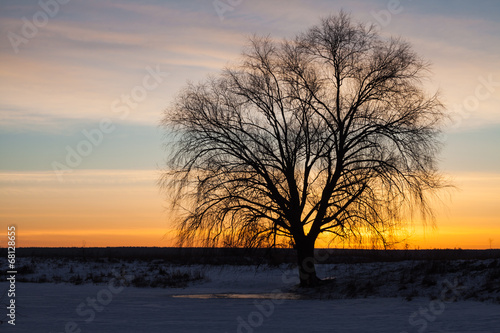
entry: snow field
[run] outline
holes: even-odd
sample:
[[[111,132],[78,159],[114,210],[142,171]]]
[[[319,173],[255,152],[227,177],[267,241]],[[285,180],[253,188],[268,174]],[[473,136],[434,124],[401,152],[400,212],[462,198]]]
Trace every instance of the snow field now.
[[[209,265],[175,266],[160,262],[131,261],[103,262],[84,262],[55,260],[36,260],[29,274],[18,274],[19,278],[48,281],[54,277],[61,277],[60,283],[50,282],[42,283],[18,282],[16,293],[16,326],[7,325],[5,314],[0,314],[0,332],[69,332],[73,333],[92,332],[360,332],[500,332],[500,307],[491,292],[479,295],[472,283],[482,288],[490,282],[491,271],[478,269],[497,266],[494,260],[467,263],[459,262],[446,264],[447,270],[420,262],[318,265],[318,275],[323,278],[331,277],[331,282],[322,288],[304,291],[297,287],[297,273],[293,266],[255,266]],[[159,275],[174,281],[173,287],[135,287],[133,282],[149,284]],[[0,296],[7,289],[8,283],[0,282]],[[178,283],[178,277],[186,277],[189,283]],[[96,284],[86,277],[90,274],[100,282]],[[20,257],[26,262],[19,264],[30,267],[31,261]],[[5,294],[0,300],[5,313]],[[426,273],[417,276],[412,270]],[[79,275],[82,281],[71,277]],[[479,296],[471,297],[474,292]]]

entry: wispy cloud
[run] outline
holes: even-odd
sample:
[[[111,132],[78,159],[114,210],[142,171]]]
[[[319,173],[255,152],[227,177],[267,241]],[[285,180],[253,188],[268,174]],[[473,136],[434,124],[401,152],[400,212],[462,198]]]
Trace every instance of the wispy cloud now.
[[[370,3],[361,0],[334,2],[318,0],[313,2],[292,1],[286,2],[253,1],[243,3],[228,14],[227,18],[221,22],[211,2],[196,1],[189,4],[176,2],[119,3],[94,1],[67,4],[17,55],[13,53],[7,40],[0,49],[0,61],[5,64],[0,71],[0,126],[9,127],[22,126],[26,128],[31,119],[32,129],[46,126],[48,130],[53,130],[54,124],[63,125],[62,120],[77,121],[84,119],[97,119],[110,115],[110,104],[122,94],[126,94],[141,77],[141,72],[145,66],[159,64],[171,74],[169,79],[142,104],[126,121],[156,124],[161,112],[186,80],[198,80],[208,73],[217,71],[238,56],[247,36],[253,33],[268,34],[278,37],[291,36],[317,22],[319,17],[344,9],[352,12],[354,18],[369,21],[374,19],[369,13],[374,9],[386,9],[386,2]],[[499,25],[495,22],[475,17],[468,20],[436,14],[418,12],[408,5],[403,12],[393,17],[391,24],[383,28],[383,33],[400,34],[414,42],[418,51],[435,64],[436,80],[442,87],[451,103],[458,103],[469,87],[472,78],[494,71],[493,61],[500,50],[498,39]],[[22,23],[20,16],[31,16],[39,7],[25,4],[5,6],[0,24],[1,35],[5,37],[8,31],[18,31]],[[498,99],[498,94],[489,103],[485,103],[477,113],[478,123],[495,121],[500,122],[495,106]],[[43,118],[35,120],[35,114]]]
[[[127,120],[128,122],[157,123],[162,110],[168,105],[170,96],[179,88],[179,83],[222,68],[239,51],[242,41],[238,32],[204,24],[202,18],[208,15],[177,11],[161,5],[101,4],[93,3],[81,8],[90,17],[96,12],[109,12],[108,18],[95,21],[82,20],[78,17],[71,20],[68,14],[55,19],[40,31],[36,37],[17,55],[6,45],[0,49],[0,61],[10,64],[0,69],[0,111],[0,124],[5,127],[20,126],[27,127],[26,120],[30,120],[32,114],[38,114],[47,121],[33,121],[31,126],[39,128],[45,125],[49,131],[55,123],[62,127],[61,120],[97,119],[111,116],[110,105],[118,98],[127,93],[141,80],[145,66],[159,65],[171,74],[171,80],[166,80],[159,89],[149,94],[147,98]],[[5,17],[0,25],[3,36],[22,21],[12,17]]]
[[[0,171],[0,186],[5,190],[18,187],[46,188],[50,187],[59,188],[68,188],[77,185],[82,185],[93,186],[97,185],[104,186],[116,186],[141,184],[144,185],[154,185],[158,178],[158,170],[91,170],[87,169],[85,170],[77,170],[66,175],[63,183],[59,182],[57,178],[52,171],[28,171],[24,172],[12,171]]]

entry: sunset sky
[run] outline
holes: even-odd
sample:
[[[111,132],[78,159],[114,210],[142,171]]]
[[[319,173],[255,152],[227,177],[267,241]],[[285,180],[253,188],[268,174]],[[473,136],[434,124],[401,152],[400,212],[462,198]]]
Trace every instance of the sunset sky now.
[[[500,3],[495,0],[462,1],[400,0],[365,1],[339,0],[289,1],[239,0],[193,1],[155,1],[3,0],[0,4],[0,236],[0,246],[7,246],[7,225],[17,225],[19,246],[173,246],[173,233],[165,203],[156,184],[166,153],[162,147],[163,130],[159,125],[162,113],[186,82],[201,80],[237,59],[249,36],[255,33],[281,38],[290,37],[319,22],[322,16],[344,9],[356,20],[377,24],[383,36],[401,36],[412,44],[417,52],[432,63],[432,81],[427,83],[430,90],[439,89],[451,116],[440,161],[442,171],[452,179],[458,189],[444,193],[440,202],[436,202],[436,228],[415,223],[411,228],[408,242],[411,248],[500,248]]]

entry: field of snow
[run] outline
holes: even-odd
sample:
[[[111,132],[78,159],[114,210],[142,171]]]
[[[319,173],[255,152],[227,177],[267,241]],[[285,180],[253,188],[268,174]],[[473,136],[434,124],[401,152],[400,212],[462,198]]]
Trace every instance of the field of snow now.
[[[31,282],[16,282],[16,326],[7,324],[8,317],[1,313],[1,332],[209,332],[469,332],[500,332],[500,304],[493,298],[482,296],[483,302],[473,300],[480,289],[470,291],[473,285],[490,283],[479,268],[496,266],[500,261],[489,260],[468,265],[468,269],[455,272],[451,268],[444,272],[435,267],[406,262],[388,263],[318,265],[318,276],[332,278],[326,288],[304,291],[297,287],[297,274],[294,267],[288,265],[274,266],[250,266],[212,265],[172,266],[158,262],[122,261],[92,263],[58,259],[50,260],[32,260],[20,258],[24,273],[17,276]],[[0,302],[6,314],[8,282],[0,282]],[[415,275],[408,265],[419,271],[437,272],[421,277],[407,277],[404,272]],[[458,267],[464,267],[463,262],[457,262]]]

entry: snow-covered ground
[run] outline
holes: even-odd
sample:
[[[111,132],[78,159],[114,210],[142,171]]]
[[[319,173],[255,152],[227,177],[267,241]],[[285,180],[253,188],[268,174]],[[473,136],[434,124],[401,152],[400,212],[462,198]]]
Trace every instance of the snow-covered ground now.
[[[227,332],[459,332],[500,332],[500,305],[489,300],[482,302],[463,299],[469,286],[452,274],[431,275],[428,282],[416,281],[404,286],[409,289],[422,287],[411,292],[412,297],[390,297],[394,291],[402,288],[400,274],[396,282],[389,275],[401,271],[408,263],[384,263],[353,265],[318,265],[318,275],[322,277],[333,276],[338,282],[327,289],[304,292],[296,288],[297,278],[296,270],[289,266],[270,267],[266,266],[170,266],[159,263],[129,262],[84,263],[53,260],[33,263],[36,270],[23,276],[50,282],[53,277],[70,278],[75,275],[83,279],[76,284],[48,282],[44,283],[16,282],[16,326],[7,324],[8,318],[1,314],[0,332]],[[193,281],[181,288],[167,287],[163,288],[139,287],[134,286],[158,275],[182,277],[184,272],[186,277],[194,277]],[[387,276],[388,286],[380,286],[374,281],[373,290],[365,286],[366,271],[380,277]],[[0,285],[0,302],[5,313],[8,299],[4,292],[10,286],[3,281]],[[364,285],[350,298],[345,296],[354,276],[354,284]],[[97,285],[85,280],[89,272],[100,281]],[[467,275],[470,281],[476,282],[472,273]],[[341,281],[349,279],[349,283],[343,285]]]

